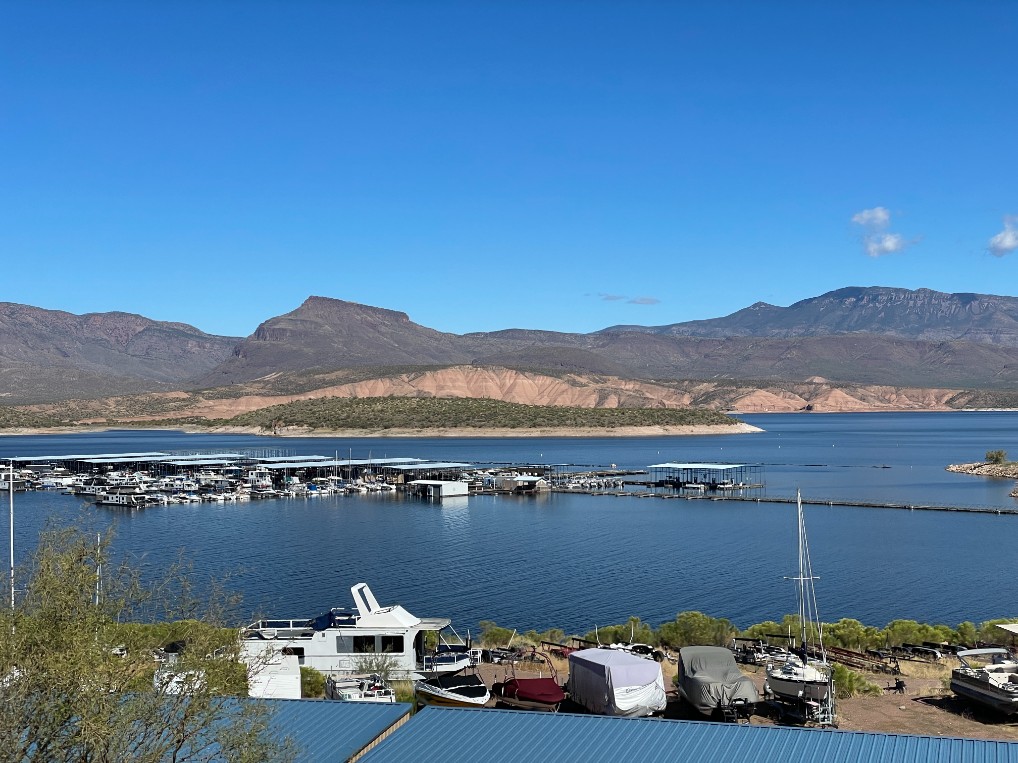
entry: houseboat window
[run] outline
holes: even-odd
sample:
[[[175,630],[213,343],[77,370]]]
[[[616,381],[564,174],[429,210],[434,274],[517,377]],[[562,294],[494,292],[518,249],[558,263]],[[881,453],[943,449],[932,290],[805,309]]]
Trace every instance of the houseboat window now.
[[[384,653],[404,653],[404,641],[403,636],[388,636],[384,635],[380,637],[381,639],[381,651]]]
[[[353,636],[353,649],[354,653],[373,653],[376,651],[375,646],[375,635],[367,636]]]

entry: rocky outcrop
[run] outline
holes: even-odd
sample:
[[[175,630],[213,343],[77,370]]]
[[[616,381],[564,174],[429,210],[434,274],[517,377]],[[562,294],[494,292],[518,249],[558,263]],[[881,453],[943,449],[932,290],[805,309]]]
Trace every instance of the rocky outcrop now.
[[[762,388],[724,381],[660,383],[643,382],[602,375],[551,375],[505,368],[464,365],[432,370],[329,383],[294,394],[280,394],[272,390],[273,379],[200,393],[177,392],[30,407],[36,413],[58,416],[72,415],[78,421],[90,422],[109,420],[131,421],[188,418],[225,419],[265,407],[300,400],[328,397],[354,398],[373,397],[443,397],[482,398],[525,404],[615,408],[622,407],[703,408],[748,413],[775,412],[847,412],[909,410],[952,410],[967,398],[960,391],[878,386],[834,386],[829,383],[807,382]]]
[[[946,471],[998,478],[1018,479],[1018,462],[1008,462],[1001,464],[995,464],[983,462],[953,464],[946,467]]]

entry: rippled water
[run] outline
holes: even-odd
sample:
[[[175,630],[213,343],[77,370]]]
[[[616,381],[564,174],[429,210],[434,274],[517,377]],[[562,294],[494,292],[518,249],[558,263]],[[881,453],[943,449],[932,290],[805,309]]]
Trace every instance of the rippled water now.
[[[581,631],[636,615],[656,625],[689,608],[727,617],[743,626],[795,610],[794,590],[786,579],[796,567],[794,506],[786,504],[662,500],[555,494],[534,498],[472,496],[466,505],[434,505],[389,494],[159,507],[128,513],[91,507],[68,495],[31,493],[16,495],[16,558],[22,557],[46,522],[116,525],[116,548],[157,572],[186,551],[199,579],[228,577],[229,586],[243,593],[248,614],[300,617],[349,603],[349,586],[368,581],[381,603],[401,603],[417,615],[451,616],[464,629],[490,619],[509,627]],[[959,413],[744,416],[745,421],[767,429],[761,434],[717,437],[336,440],[190,435],[168,432],[132,432],[0,438],[0,456],[183,449],[287,448],[301,454],[403,456],[482,463],[499,461],[647,466],[664,460],[763,463],[768,495],[791,496],[798,486],[806,498],[1015,507],[1009,480],[989,480],[944,472],[946,463],[980,460],[987,449],[1003,448],[1018,455],[1018,415],[1009,412]],[[898,616],[949,623],[1015,614],[1018,609],[1006,591],[1018,556],[1018,516],[810,506],[805,510],[823,618],[855,617],[878,626]]]

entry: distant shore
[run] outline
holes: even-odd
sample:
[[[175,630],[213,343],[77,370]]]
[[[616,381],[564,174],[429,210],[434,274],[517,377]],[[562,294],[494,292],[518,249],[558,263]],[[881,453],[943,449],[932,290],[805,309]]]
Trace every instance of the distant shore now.
[[[742,422],[726,425],[650,426],[599,428],[500,428],[494,427],[474,428],[390,429],[343,429],[329,430],[298,427],[281,427],[271,433],[256,427],[225,426],[221,427],[204,427],[177,425],[161,427],[156,425],[134,426],[128,422],[119,424],[89,425],[74,427],[34,428],[17,428],[0,430],[0,434],[11,435],[71,434],[108,431],[119,429],[160,430],[180,431],[191,434],[244,434],[262,436],[319,438],[504,438],[559,437],[589,438],[594,437],[637,437],[747,434],[765,431],[757,427]]]

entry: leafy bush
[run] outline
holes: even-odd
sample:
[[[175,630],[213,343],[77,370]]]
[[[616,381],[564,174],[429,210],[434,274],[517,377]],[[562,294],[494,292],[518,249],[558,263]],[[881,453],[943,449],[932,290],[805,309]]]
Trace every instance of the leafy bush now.
[[[482,621],[478,624],[481,630],[480,635],[480,642],[483,647],[504,647],[508,645],[510,640],[514,636],[514,631],[507,628],[500,627],[492,621]]]
[[[301,698],[320,698],[324,696],[325,690],[325,678],[323,674],[312,667],[300,666],[301,684]]]
[[[678,614],[673,622],[662,624],[658,630],[658,637],[661,644],[675,648],[694,645],[706,645],[727,646],[738,631],[729,620],[722,618],[715,618],[696,611],[687,611]]]
[[[1005,463],[1007,459],[1006,451],[998,449],[999,450],[991,450],[986,452],[985,457],[986,462],[997,465]]]
[[[602,626],[586,634],[585,639],[592,641],[598,641],[602,644],[625,642],[642,643],[654,645],[658,643],[656,634],[652,626],[642,622],[639,617],[631,616],[625,624]]]
[[[833,676],[835,684],[836,696],[840,699],[845,699],[861,695],[881,695],[883,691],[881,687],[867,680],[859,673],[853,671],[840,664],[835,663],[833,667]]]

